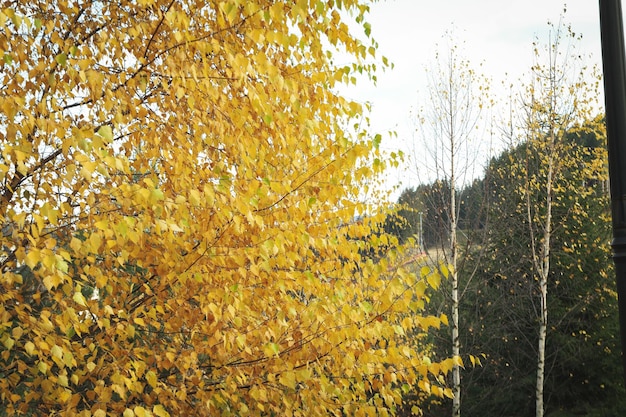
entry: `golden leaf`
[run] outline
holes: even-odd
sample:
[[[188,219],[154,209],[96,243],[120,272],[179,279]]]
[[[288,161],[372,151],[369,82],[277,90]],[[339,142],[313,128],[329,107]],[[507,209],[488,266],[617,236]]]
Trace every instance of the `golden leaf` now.
[[[163,405],[158,404],[153,407],[152,413],[158,417],[170,417],[170,415],[167,411],[163,406]]]
[[[296,385],[296,377],[295,372],[289,371],[290,372],[285,372],[281,374],[279,378],[279,382],[283,385],[291,389],[295,389]]]
[[[149,370],[151,371],[146,372],[145,376],[146,380],[148,383],[152,388],[156,388],[157,383],[157,379],[156,375],[153,371]]]

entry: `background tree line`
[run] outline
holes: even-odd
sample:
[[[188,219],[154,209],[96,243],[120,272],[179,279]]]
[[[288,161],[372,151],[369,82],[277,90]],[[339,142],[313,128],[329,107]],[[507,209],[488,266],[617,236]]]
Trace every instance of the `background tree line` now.
[[[525,202],[520,190],[525,179],[518,175],[521,167],[530,170],[529,175],[538,175],[541,155],[527,143],[522,143],[491,159],[483,176],[455,190],[460,202],[459,228],[465,242],[473,241],[473,245],[461,245],[461,257],[472,267],[480,257],[477,276],[471,282],[462,284],[465,290],[460,302],[460,334],[463,350],[474,355],[485,354],[480,367],[466,366],[462,373],[465,390],[462,413],[467,416],[532,416],[535,412],[535,374],[538,310],[536,280],[531,276],[532,264]],[[551,309],[546,348],[546,414],[554,416],[582,415],[595,416],[621,414],[626,408],[626,403],[621,395],[623,389],[615,287],[610,254],[610,213],[606,167],[604,120],[598,116],[568,130],[565,137],[573,163],[557,184],[561,191],[554,207],[553,257],[549,280],[548,303]],[[422,232],[426,251],[440,246],[444,237],[440,232],[446,221],[446,205],[449,188],[445,182],[437,181],[404,190],[397,201],[401,207],[396,217],[388,217],[386,229],[404,242]],[[449,338],[444,329],[432,339],[437,352],[442,355],[449,354]],[[430,415],[446,415],[446,405],[432,407]],[[445,310],[446,299],[442,299],[431,303]],[[422,213],[423,230],[419,230],[419,213]]]

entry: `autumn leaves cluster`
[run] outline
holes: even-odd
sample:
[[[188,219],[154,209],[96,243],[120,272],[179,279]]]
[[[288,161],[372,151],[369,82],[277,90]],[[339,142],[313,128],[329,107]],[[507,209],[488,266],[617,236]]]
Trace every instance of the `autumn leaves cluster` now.
[[[375,176],[385,168],[378,141],[359,125],[361,106],[338,95],[334,87],[361,72],[368,73],[378,58],[364,18],[368,6],[356,1],[169,1],[103,2],[39,0],[4,4],[0,10],[0,227],[0,265],[0,415],[162,416],[189,415],[392,415],[408,391],[450,396],[442,377],[459,359],[438,363],[430,358],[426,337],[430,326],[439,326],[445,317],[423,316],[429,291],[441,281],[436,271],[409,272],[397,242],[378,231],[384,210],[363,202]],[[338,52],[351,55],[355,64],[337,68],[331,57]],[[344,19],[353,19],[365,31],[364,41],[352,36]]]

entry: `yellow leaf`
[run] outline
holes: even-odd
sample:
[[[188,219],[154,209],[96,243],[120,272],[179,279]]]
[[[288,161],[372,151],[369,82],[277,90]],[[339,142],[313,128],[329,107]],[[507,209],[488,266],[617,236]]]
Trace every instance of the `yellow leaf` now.
[[[190,203],[194,206],[198,206],[200,203],[200,193],[195,189],[191,189],[189,193],[189,199]]]
[[[442,275],[447,279],[449,276],[449,270],[447,266],[442,264],[443,265],[440,265],[439,269]]]
[[[34,269],[41,259],[39,250],[33,249],[32,249],[27,253],[26,258],[26,263],[29,268]]]
[[[73,300],[78,304],[84,307],[88,306],[87,305],[87,301],[84,296],[80,291],[76,291],[73,296]]]
[[[64,66],[66,65],[67,58],[67,54],[63,53],[59,54],[55,57],[55,60],[59,65]]]
[[[134,325],[129,324],[129,325],[126,326],[126,336],[129,340],[130,339],[134,338],[136,329]]]
[[[38,369],[41,373],[45,375],[46,374],[48,370],[48,366],[45,362],[41,361],[38,364]]]
[[[56,262],[55,266],[57,270],[62,272],[67,274],[69,270],[69,266],[65,260],[59,255],[55,255]]]
[[[51,291],[63,282],[63,278],[59,275],[55,273],[44,276],[43,280],[44,286],[49,290],[47,291]]]
[[[56,257],[54,253],[51,253],[51,251],[47,251],[47,255],[46,253],[42,258],[42,262],[45,267],[49,270],[52,270],[56,263]]]
[[[58,359],[62,359],[63,355],[63,351],[61,347],[57,345],[53,345],[52,349],[51,347],[51,352],[52,356],[58,358]]]
[[[170,415],[167,411],[162,405],[159,404],[154,406],[152,411],[154,415],[155,415],[158,417],[170,417]]]
[[[59,402],[63,403],[62,404],[66,403],[71,399],[72,395],[72,394],[70,391],[70,390],[63,388],[58,394]]]
[[[165,197],[163,191],[157,188],[150,190],[150,201],[154,203],[155,202],[156,202],[164,200]]]
[[[78,252],[81,247],[83,242],[80,240],[74,237],[72,237],[72,239],[70,241],[70,248],[76,252]]]
[[[135,416],[140,417],[149,417],[150,414],[144,407],[140,406],[136,406],[133,411],[134,411]]]
[[[157,378],[155,373],[151,370],[147,372],[146,371],[145,378],[148,383],[152,388],[156,388],[157,382]]]
[[[427,280],[430,286],[434,289],[438,289],[441,281],[441,278],[439,274],[435,273],[431,273],[427,275]]]
[[[463,361],[461,357],[459,356],[455,356],[452,358],[455,365],[457,366],[464,367]]]
[[[296,376],[294,372],[290,371],[286,372],[284,372],[280,375],[279,380],[280,383],[285,386],[291,389],[295,389],[296,385]]]
[[[69,385],[68,383],[68,379],[66,374],[61,374],[63,375],[58,375],[57,379],[57,383],[63,387],[67,387]]]
[[[3,342],[3,343],[7,350],[9,350],[14,346],[15,342],[15,340],[14,339],[10,337],[6,337]]]
[[[89,238],[90,247],[92,252],[98,252],[102,241],[100,236],[99,233],[92,233]]]
[[[420,297],[424,296],[426,289],[426,285],[423,281],[419,281],[415,286],[415,294],[419,297]]]

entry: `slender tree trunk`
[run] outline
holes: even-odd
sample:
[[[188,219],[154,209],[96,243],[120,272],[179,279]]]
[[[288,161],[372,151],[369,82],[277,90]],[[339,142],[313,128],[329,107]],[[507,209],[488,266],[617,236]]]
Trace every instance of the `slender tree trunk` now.
[[[454,124],[451,119],[450,128],[451,133],[450,140],[450,205],[449,209],[450,245],[450,277],[452,288],[451,298],[452,304],[452,353],[453,357],[460,357],[459,318],[459,281],[457,271],[458,256],[457,233],[456,181],[455,172],[455,139]],[[453,400],[453,408],[452,417],[460,417],[461,413],[461,389],[460,366],[455,364],[452,370],[453,390],[454,395]]]
[[[537,373],[536,384],[536,417],[543,417],[544,413],[544,403],[543,399],[544,393],[545,358],[545,353],[547,330],[547,282],[542,278],[540,279],[541,299],[541,315],[539,329]]]
[[[450,276],[452,287],[452,348],[453,357],[460,357],[459,318],[459,281],[456,269],[457,265],[457,248],[456,217],[453,210],[451,225],[452,226],[450,239],[451,251],[451,272]],[[461,413],[461,389],[460,366],[454,365],[452,372],[454,398],[453,399],[453,417],[460,417]],[[455,193],[453,188],[452,194]]]
[[[552,189],[554,173],[554,163],[555,139],[553,134],[551,134],[550,155],[548,159],[548,171],[546,181],[546,207],[545,222],[542,235],[541,246],[539,250],[539,257],[534,257],[535,263],[535,268],[538,274],[540,295],[540,314],[538,338],[537,368],[536,385],[536,417],[544,417],[544,391],[545,369],[545,353],[548,321],[547,288],[548,278],[550,270],[550,255],[552,204]],[[532,222],[531,217],[528,222]]]

